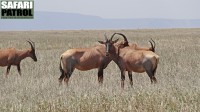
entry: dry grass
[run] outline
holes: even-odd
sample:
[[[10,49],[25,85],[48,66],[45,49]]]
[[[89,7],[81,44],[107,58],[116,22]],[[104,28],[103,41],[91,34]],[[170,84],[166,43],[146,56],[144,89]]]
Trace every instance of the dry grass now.
[[[200,111],[200,45],[200,29],[164,29],[162,30],[128,30],[114,31],[110,30],[104,31],[43,31],[9,32],[0,32],[0,48],[16,47],[16,48],[21,49],[28,48],[29,44],[24,40],[31,38],[36,44],[38,62],[34,63],[32,59],[28,58],[21,62],[22,74],[21,78],[18,74],[16,67],[11,67],[11,71],[7,80],[5,77],[6,67],[0,67],[0,111],[11,112],[31,111],[40,112],[38,111],[58,112],[79,111],[83,112],[128,111],[150,112],[179,111],[189,112],[190,111]],[[126,75],[125,90],[120,89],[120,72],[116,65],[112,63],[107,67],[104,73],[104,84],[101,86],[98,85],[97,76],[97,70],[92,70],[84,72],[75,70],[70,80],[69,87],[64,86],[60,87],[58,85],[58,77],[60,76],[59,65],[59,57],[61,53],[70,48],[79,47],[89,47],[98,44],[96,40],[103,40],[104,33],[110,35],[115,32],[121,32],[127,35],[130,42],[135,42],[142,46],[149,46],[148,39],[153,38],[156,42],[156,52],[160,57],[160,61],[156,76],[158,80],[158,84],[154,85],[150,85],[150,80],[145,72],[141,74],[136,73],[133,75],[134,83],[134,88],[130,87],[128,78]]]

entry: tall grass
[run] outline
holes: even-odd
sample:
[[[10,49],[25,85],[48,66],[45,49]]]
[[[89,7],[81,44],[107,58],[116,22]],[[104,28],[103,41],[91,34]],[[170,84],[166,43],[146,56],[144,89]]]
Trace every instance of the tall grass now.
[[[131,111],[147,112],[182,111],[200,111],[200,45],[200,29],[163,29],[159,30],[103,30],[63,31],[32,31],[0,32],[0,49],[14,47],[18,49],[25,49],[30,47],[26,40],[30,39],[34,41],[36,45],[36,54],[38,58],[38,62],[34,62],[30,57],[21,62],[22,76],[20,77],[15,66],[11,66],[11,71],[7,79],[5,77],[6,67],[0,67],[0,111],[10,112],[33,111],[38,112],[42,111],[55,112],[69,112],[73,111],[84,112]],[[131,43],[136,43],[142,46],[149,46],[148,39],[153,38],[156,42],[156,52],[160,57],[160,59],[156,75],[159,83],[151,85],[150,80],[146,73],[134,73],[133,78],[133,87],[130,87],[128,77],[126,75],[125,88],[123,91],[120,86],[120,71],[113,61],[104,71],[104,82],[102,86],[98,86],[97,75],[97,70],[84,71],[75,70],[70,79],[69,86],[67,87],[63,84],[60,88],[59,86],[58,79],[60,75],[59,66],[59,58],[62,53],[68,49],[75,48],[91,47],[98,44],[97,41],[104,39],[104,34],[111,35],[115,32],[120,32],[125,34]]]

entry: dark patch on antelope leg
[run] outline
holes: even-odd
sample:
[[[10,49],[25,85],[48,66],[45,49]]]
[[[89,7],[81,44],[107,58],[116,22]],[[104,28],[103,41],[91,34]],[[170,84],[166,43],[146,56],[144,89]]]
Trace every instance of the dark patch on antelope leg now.
[[[143,64],[144,67],[146,72],[150,78],[151,82],[152,85],[155,79],[153,71],[153,65],[151,61],[147,59]],[[153,77],[154,77],[154,78],[153,79]]]
[[[150,78],[151,82],[152,85],[153,83],[153,72],[149,70],[146,71],[146,72]]]
[[[71,75],[72,74],[67,73],[66,75],[65,73],[64,81],[68,87],[68,82]]]
[[[21,64],[17,65],[17,69],[20,76],[21,76],[21,72],[20,65]]]
[[[153,79],[154,83],[157,83],[157,78],[156,80],[155,75],[157,68],[157,63],[156,66],[153,71]]]
[[[59,86],[63,85],[62,84],[63,79],[65,76],[63,71],[61,74],[61,75],[58,80],[59,80]]]
[[[11,67],[11,65],[8,65],[6,73],[6,79],[8,75]]]
[[[68,87],[68,82],[70,77],[65,75],[64,80],[65,83]]]
[[[124,89],[124,85],[125,75],[125,71],[121,71],[121,85],[122,89]]]
[[[133,85],[133,81],[132,76],[132,72],[128,71],[128,74],[130,82],[131,88]]]
[[[153,76],[152,79],[154,82],[155,83],[157,83],[157,78],[156,80],[155,76]]]
[[[98,81],[101,86],[103,83],[103,69],[100,68],[98,71]]]
[[[64,81],[68,87],[68,82],[74,70],[74,68],[70,69],[72,70],[66,70],[69,71],[65,74]]]

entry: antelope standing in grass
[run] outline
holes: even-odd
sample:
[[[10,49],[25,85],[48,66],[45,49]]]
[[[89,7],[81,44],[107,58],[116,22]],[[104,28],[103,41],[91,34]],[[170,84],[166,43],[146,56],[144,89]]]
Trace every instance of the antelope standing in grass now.
[[[18,73],[21,75],[20,62],[27,57],[31,57],[34,61],[37,61],[37,58],[35,52],[35,46],[34,42],[30,41],[26,41],[30,44],[31,48],[30,49],[22,50],[18,50],[14,48],[4,49],[0,49],[0,66],[5,67],[3,66],[7,66],[6,77],[8,76],[10,69],[12,65],[17,66]]]
[[[103,82],[103,71],[112,60],[107,56],[105,55],[106,49],[107,48],[103,45],[97,45],[97,46],[89,48],[78,48],[70,49],[63,53],[60,57],[60,67],[61,75],[59,78],[60,85],[61,85],[63,80],[63,78],[67,85],[69,80],[69,79],[75,69],[75,68],[82,71],[85,71],[98,68],[98,81],[101,85]],[[117,41],[116,39],[115,41]]]
[[[137,50],[150,51],[155,52],[155,41],[152,39],[149,41],[151,45],[151,47],[138,47],[138,45],[136,44],[130,44],[127,39],[127,38],[124,34],[120,33],[114,33],[111,37],[111,41],[112,39],[116,34],[121,35],[124,39],[124,41],[122,42],[118,42],[114,44],[118,49],[119,51],[119,48],[123,48],[128,46],[133,50]],[[132,79],[133,81],[132,76],[132,72],[130,71],[128,71],[128,74],[131,86],[133,85]],[[107,38],[106,40],[108,40]]]
[[[133,84],[132,80],[132,76],[131,71],[139,73],[146,72],[150,78],[151,82],[152,83],[156,83],[157,81],[155,77],[155,73],[157,68],[157,65],[159,60],[159,56],[152,51],[141,50],[137,50],[130,46],[128,46],[120,48],[117,46],[113,44],[117,42],[116,41],[112,41],[113,36],[108,40],[107,38],[105,42],[101,41],[98,41],[102,44],[105,44],[106,48],[106,56],[109,56],[118,66],[121,72],[121,87],[124,88],[125,72],[126,71],[128,71],[131,87]]]

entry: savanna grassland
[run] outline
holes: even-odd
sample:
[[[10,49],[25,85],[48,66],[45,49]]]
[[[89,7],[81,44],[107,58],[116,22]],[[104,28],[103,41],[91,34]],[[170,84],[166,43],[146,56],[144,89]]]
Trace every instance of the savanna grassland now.
[[[0,67],[0,112],[26,112],[30,111],[37,112],[108,112],[112,111],[116,112],[168,112],[179,111],[183,112],[198,111],[200,110],[200,29],[162,29],[158,30],[87,30],[65,31],[0,31],[0,49],[14,47],[18,49],[23,49],[30,48],[30,45],[26,42],[29,38],[35,42],[38,62],[34,62],[31,58],[27,58],[21,62],[22,76],[19,76],[16,66],[12,66],[8,78],[5,77],[6,67]],[[113,61],[111,62],[104,72],[104,82],[102,86],[99,86],[97,79],[97,69],[86,71],[75,70],[70,79],[68,88],[64,83],[60,88],[59,86],[58,79],[60,75],[59,66],[59,58],[62,53],[70,48],[91,47],[99,44],[97,40],[104,40],[104,32],[109,36],[116,32],[120,32],[125,34],[131,43],[136,43],[140,46],[151,46],[148,42],[152,37],[156,43],[156,52],[160,57],[159,63],[156,75],[158,82],[157,84],[151,84],[149,78],[146,73],[133,73],[133,88],[129,84],[128,74],[126,76],[125,87],[124,91],[120,88],[120,71]]]

